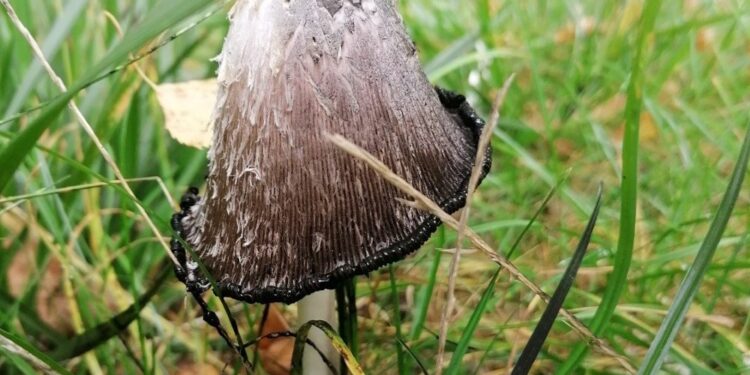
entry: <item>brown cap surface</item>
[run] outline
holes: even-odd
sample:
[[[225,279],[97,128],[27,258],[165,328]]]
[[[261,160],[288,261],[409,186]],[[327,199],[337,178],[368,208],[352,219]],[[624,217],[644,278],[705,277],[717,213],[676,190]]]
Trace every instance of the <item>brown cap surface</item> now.
[[[271,0],[239,1],[230,15],[231,27],[220,59],[218,100],[214,116],[215,126],[206,194],[183,220],[185,236],[226,295],[249,302],[293,302],[314,291],[334,287],[337,282],[399,260],[422,245],[440,223],[435,217],[400,203],[395,198],[408,198],[361,162],[338,150],[324,135],[339,133],[373,154],[450,213],[463,206],[467,184],[476,151],[477,131],[445,108],[422,71],[415,50],[391,1]]]

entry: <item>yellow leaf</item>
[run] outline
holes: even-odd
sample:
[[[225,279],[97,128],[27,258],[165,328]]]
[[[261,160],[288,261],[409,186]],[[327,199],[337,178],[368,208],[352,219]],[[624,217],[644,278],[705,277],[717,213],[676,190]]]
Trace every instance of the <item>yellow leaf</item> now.
[[[163,84],[156,87],[157,98],[162,108],[165,118],[165,126],[171,136],[178,141],[186,145],[198,148],[209,148],[212,138],[212,113],[217,94],[217,80],[211,80],[199,80],[176,83]]]

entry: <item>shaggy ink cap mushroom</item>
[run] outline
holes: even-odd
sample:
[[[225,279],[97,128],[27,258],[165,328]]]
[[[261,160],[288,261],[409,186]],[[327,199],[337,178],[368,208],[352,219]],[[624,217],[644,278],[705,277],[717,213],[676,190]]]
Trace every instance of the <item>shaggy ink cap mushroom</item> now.
[[[420,247],[441,223],[435,216],[398,202],[397,198],[408,198],[362,162],[351,157],[327,140],[325,134],[340,134],[367,150],[450,214],[463,206],[483,123],[462,96],[431,86],[422,70],[414,47],[391,0],[239,0],[230,13],[231,26],[219,59],[219,92],[214,114],[214,130],[205,195],[199,198],[195,189],[188,192],[172,222],[176,233],[191,246],[224,295],[251,303],[293,302],[317,290],[332,288],[342,281],[401,259]],[[182,265],[177,275],[192,290],[205,290],[209,285],[176,238],[172,246]],[[483,175],[489,170],[490,162],[488,151]]]

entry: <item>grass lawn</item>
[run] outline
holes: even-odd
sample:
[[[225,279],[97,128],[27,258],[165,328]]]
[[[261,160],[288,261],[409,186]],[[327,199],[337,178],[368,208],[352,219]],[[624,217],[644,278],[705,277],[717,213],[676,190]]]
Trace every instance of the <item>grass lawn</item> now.
[[[486,119],[498,89],[511,74],[516,74],[492,138],[494,167],[474,196],[469,226],[546,292],[553,293],[593,209],[599,183],[603,184],[602,212],[576,281],[564,305],[633,367],[647,373],[741,374],[750,372],[750,191],[745,187],[721,206],[750,123],[750,3],[741,0],[601,1],[400,0],[400,10],[431,82],[463,94]],[[227,6],[207,0],[9,0],[10,4],[72,94],[62,96],[5,10],[0,11],[0,291],[0,373],[38,373],[41,363],[60,373],[243,373],[231,351],[200,318],[199,310],[173,275],[160,235],[168,240],[174,203],[188,186],[201,184],[207,171],[206,152],[178,144],[164,129],[164,117],[151,84],[212,78],[227,26]],[[435,373],[441,315],[448,288],[448,269],[457,234],[442,228],[419,252],[392,267],[358,278],[358,361],[367,373],[408,374],[420,371],[416,358],[429,373]],[[509,276],[480,252],[468,251],[462,256],[456,284],[456,312],[449,317],[447,373],[507,373],[522,350],[546,305],[526,287]],[[624,373],[620,362],[588,345],[562,318],[558,318],[532,370],[538,373]],[[264,307],[228,301],[246,339],[253,338]],[[106,149],[133,192],[113,183],[118,178],[96,143]],[[66,104],[72,98],[96,135],[96,142]],[[108,324],[114,316],[129,317],[133,323],[120,326]],[[108,75],[112,69],[141,56],[139,61]],[[280,307],[293,322],[295,307]],[[397,333],[413,355],[403,355]],[[716,232],[722,219],[729,219],[725,230]],[[214,297],[209,302],[218,311],[224,311]]]

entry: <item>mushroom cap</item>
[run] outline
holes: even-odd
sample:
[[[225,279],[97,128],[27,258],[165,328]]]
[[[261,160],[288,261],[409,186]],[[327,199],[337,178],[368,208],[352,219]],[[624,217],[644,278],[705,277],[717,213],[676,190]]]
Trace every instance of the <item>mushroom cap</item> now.
[[[439,95],[424,75],[413,45],[391,0],[239,0],[230,14],[231,25],[219,61],[219,92],[214,115],[214,131],[205,196],[187,210],[182,221],[184,237],[211,274],[224,295],[252,303],[293,302],[314,291],[334,287],[340,281],[401,259],[421,246],[441,222],[434,216],[401,203],[396,198],[408,198],[362,163],[336,148],[324,135],[339,133],[369,152],[450,213],[463,206],[482,122],[468,123],[460,110],[464,97]]]

